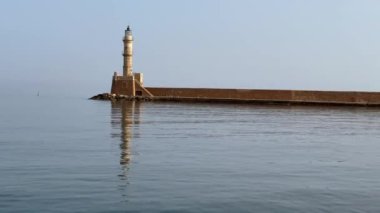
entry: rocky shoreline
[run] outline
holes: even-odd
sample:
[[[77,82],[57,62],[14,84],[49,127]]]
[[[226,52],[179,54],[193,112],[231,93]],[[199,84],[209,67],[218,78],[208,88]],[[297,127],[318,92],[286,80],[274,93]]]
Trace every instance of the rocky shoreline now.
[[[96,95],[88,99],[95,100],[103,100],[116,101],[120,100],[135,101],[150,101],[153,99],[148,97],[135,96],[131,96],[115,94],[106,93],[102,93],[97,95]]]

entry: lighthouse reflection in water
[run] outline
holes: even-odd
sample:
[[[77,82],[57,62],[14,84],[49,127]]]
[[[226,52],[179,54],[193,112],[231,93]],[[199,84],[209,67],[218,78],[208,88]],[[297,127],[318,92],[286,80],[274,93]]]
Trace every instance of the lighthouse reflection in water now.
[[[131,158],[131,141],[133,137],[139,137],[139,132],[138,130],[140,122],[140,102],[130,101],[123,101],[119,102],[111,102],[111,114],[112,118],[111,121],[112,129],[115,131],[111,133],[113,138],[120,138],[120,164],[124,170],[128,170],[128,164]]]

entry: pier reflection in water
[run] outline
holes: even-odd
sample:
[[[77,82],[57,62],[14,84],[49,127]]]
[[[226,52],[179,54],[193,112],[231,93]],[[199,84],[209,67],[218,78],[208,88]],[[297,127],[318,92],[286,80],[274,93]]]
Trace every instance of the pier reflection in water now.
[[[14,98],[14,101],[4,101],[0,113],[0,212],[199,212],[380,212],[380,166],[380,108],[263,106],[255,105],[155,102],[125,102],[116,103],[57,97],[46,98],[40,97]]]
[[[139,136],[138,128],[140,123],[140,102],[130,101],[124,101],[112,103],[111,112],[111,124],[113,131],[110,135],[114,138],[120,138],[120,165],[122,165],[123,173],[125,173],[121,176],[126,176],[126,174],[131,157],[131,142],[133,138],[138,138]]]
[[[315,212],[315,209],[326,212],[378,212],[380,206],[376,200],[379,196],[378,184],[380,156],[376,150],[380,149],[379,116],[380,110],[373,108],[357,108],[270,106],[214,104],[150,102],[123,102],[112,104],[112,129],[114,140],[118,146],[113,145],[114,157],[108,167],[114,169],[113,178],[118,174],[116,185],[118,190],[117,199],[120,205],[118,210],[150,212],[158,211],[179,212],[185,211],[226,212],[234,211],[259,212]]]

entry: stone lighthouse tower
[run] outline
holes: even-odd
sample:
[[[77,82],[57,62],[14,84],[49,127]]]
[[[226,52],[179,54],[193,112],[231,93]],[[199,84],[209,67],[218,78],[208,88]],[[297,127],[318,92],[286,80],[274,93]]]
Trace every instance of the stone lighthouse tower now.
[[[123,39],[124,49],[123,54],[123,73],[121,77],[115,71],[112,81],[111,94],[117,94],[131,96],[144,96],[151,97],[152,95],[143,85],[143,73],[134,73],[132,68],[133,64],[133,39],[132,32],[129,25],[125,31]]]
[[[133,61],[133,39],[132,32],[129,25],[125,31],[125,34],[123,39],[124,45],[124,50],[123,54],[124,60],[123,71],[123,75],[124,77],[128,77],[133,76],[132,71]]]

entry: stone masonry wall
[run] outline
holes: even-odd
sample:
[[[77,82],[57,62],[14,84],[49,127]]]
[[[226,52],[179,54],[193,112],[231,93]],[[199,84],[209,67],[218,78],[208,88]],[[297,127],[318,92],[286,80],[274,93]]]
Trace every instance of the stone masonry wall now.
[[[187,98],[210,99],[249,100],[268,101],[281,102],[320,103],[343,104],[371,104],[380,105],[380,93],[376,92],[360,92],[338,91],[313,91],[291,90],[261,90],[239,89],[223,89],[201,88],[169,88],[145,87],[155,96],[164,97]]]

